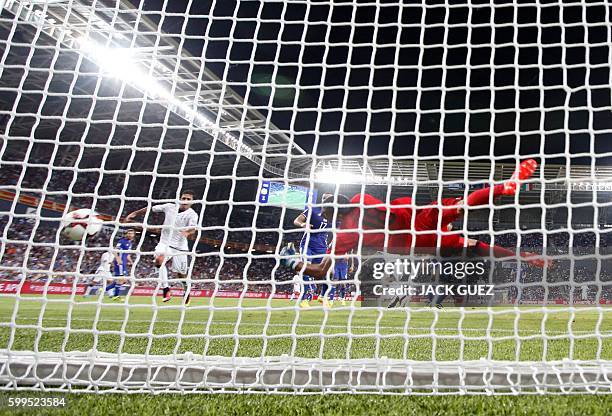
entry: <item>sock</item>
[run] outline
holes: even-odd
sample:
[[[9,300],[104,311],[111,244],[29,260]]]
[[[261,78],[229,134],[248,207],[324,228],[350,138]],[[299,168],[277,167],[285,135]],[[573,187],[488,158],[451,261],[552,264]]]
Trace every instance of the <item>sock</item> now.
[[[161,283],[161,287],[166,289],[169,285],[168,280],[168,272],[166,267],[164,263],[159,267],[158,271],[159,277]]]
[[[115,281],[114,280],[111,284],[106,287],[106,292],[110,292],[111,290],[115,289],[115,288],[117,285]],[[113,290],[113,294],[114,296],[114,292]]]
[[[320,293],[319,295],[321,299],[324,299],[328,293],[328,289],[329,289],[327,284],[321,284],[320,287]]]
[[[331,283],[331,288],[330,288],[328,297],[330,301],[333,301],[335,297],[336,293],[336,285],[332,284]]]
[[[115,283],[113,294],[113,296],[117,297],[118,295],[119,297],[119,293],[121,286],[122,285],[120,285],[116,283]]]

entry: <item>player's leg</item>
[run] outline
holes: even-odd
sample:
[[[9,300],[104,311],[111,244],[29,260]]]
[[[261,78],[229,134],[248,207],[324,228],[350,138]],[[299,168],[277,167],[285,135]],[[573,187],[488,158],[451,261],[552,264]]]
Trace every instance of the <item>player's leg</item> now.
[[[514,195],[520,181],[529,179],[534,173],[538,166],[537,162],[531,158],[520,163],[509,181],[505,183],[476,190],[470,193],[465,200],[465,205],[475,207],[489,204],[494,199],[503,195]],[[430,229],[434,230],[439,229],[445,230],[449,224],[459,219],[462,213],[461,205],[464,199],[459,198],[445,198],[440,201],[435,201],[430,204],[435,206],[439,204],[443,206],[441,210],[436,207],[419,210],[417,212],[416,230],[425,230]]]
[[[303,275],[303,282],[304,280],[303,290],[301,294],[301,299],[299,305],[300,307],[305,308],[310,307],[310,302],[312,301],[316,288],[314,284],[312,284],[313,278],[307,275]]]
[[[389,304],[387,307],[389,309],[397,307],[403,307],[405,302],[408,298],[408,295],[397,295]]]
[[[502,184],[477,190],[469,194],[466,200],[466,205],[471,206],[475,206],[486,205],[493,199],[499,196],[506,195],[514,195],[520,182],[529,179],[535,172],[539,164],[531,158],[520,163],[511,177],[510,180]],[[443,226],[445,226],[449,223],[454,221],[458,218],[454,216],[452,209],[445,209],[443,215]],[[444,219],[446,211],[448,211],[448,219]]]
[[[188,276],[185,272],[185,274],[181,273],[177,273],[179,279],[181,279],[184,291],[184,295],[183,296],[185,305],[189,307],[190,301],[190,295],[191,287],[187,281],[188,277]]]
[[[85,290],[84,297],[89,297],[95,286],[95,284],[93,280],[89,280],[91,281],[88,281],[87,286]]]
[[[163,302],[167,302],[171,299],[171,295],[169,285],[168,276],[168,272],[166,264],[169,259],[168,247],[164,244],[161,243],[156,246],[154,254],[154,264],[158,271],[158,275],[160,284],[162,291]]]
[[[309,301],[310,302],[312,301],[316,291],[316,285],[311,282],[315,279],[311,276],[304,273],[302,277],[304,282],[304,289],[301,296],[300,307],[306,308],[310,307]],[[310,255],[312,254],[310,250],[304,246],[300,246],[300,252],[303,256],[304,264],[306,264],[311,261]]]
[[[331,307],[330,299],[334,299],[328,297],[334,294],[330,292],[334,289],[325,281],[317,285],[313,283],[313,290],[317,291],[318,296],[317,298],[318,302],[323,303],[323,307]],[[325,252],[315,251],[317,252],[311,252],[312,257],[310,259],[310,264],[320,264],[326,254]],[[330,277],[326,274],[322,279],[327,279]]]
[[[346,297],[347,285],[345,281],[344,283],[340,283],[338,287],[338,299],[340,299],[342,307],[346,305]],[[346,279],[343,280],[346,281]]]
[[[433,293],[429,295],[428,296],[430,302],[430,306],[433,308],[442,309],[443,307],[442,303],[447,296],[446,293],[439,294],[437,293],[439,285],[436,288],[436,293]],[[441,288],[444,288],[443,284]]]
[[[111,277],[110,271],[105,271],[102,269],[98,269],[93,277],[90,282],[86,292],[85,296],[89,296],[94,289],[97,289],[99,295],[104,296],[105,290],[106,281]]]
[[[185,254],[178,254],[178,252],[172,256],[172,271],[176,272],[183,285],[184,289],[184,302],[187,307],[190,303],[190,293],[191,287],[190,282],[188,282],[189,277],[189,273],[188,256]]]
[[[338,296],[341,301],[341,305],[345,307],[346,301],[346,281],[348,277],[348,264],[343,263],[336,269],[335,275],[340,282],[342,282],[338,284],[338,292],[339,296]]]
[[[318,302],[322,302],[326,292],[328,291],[328,287],[326,283],[309,283],[308,296],[308,301],[312,301],[316,294]],[[305,264],[312,265],[319,265],[323,259],[325,252],[314,251],[309,248],[302,248],[302,253],[306,258]],[[304,276],[305,280],[312,282],[315,280],[320,279],[326,278],[326,276],[318,276],[316,277],[305,273]]]
[[[328,298],[330,302],[333,302],[338,291],[337,290],[337,284],[335,283],[338,279],[337,280],[334,274],[332,277],[332,281],[329,287],[327,298]]]
[[[123,262],[120,268],[120,274],[115,276],[117,276],[115,280],[115,285],[113,289],[112,296],[113,299],[118,299],[120,296],[120,292],[127,279],[126,279],[128,275],[127,265]]]
[[[120,273],[119,274],[115,274],[113,278],[111,283],[107,286],[106,291],[111,298],[111,299],[115,300],[119,299],[120,291],[121,288],[123,283],[122,272],[121,267],[120,269]]]
[[[115,275],[112,280],[110,284],[107,286],[106,291],[111,299],[115,300],[119,299],[119,291],[121,287],[121,276],[119,275]]]
[[[118,299],[120,298],[121,290],[125,282],[124,278],[121,277],[115,280],[115,285],[113,289],[112,296],[113,299]]]
[[[118,299],[118,294],[119,284],[117,280],[122,274],[122,266],[119,266],[115,260],[113,263],[113,274],[114,278],[111,283],[106,286],[105,291],[112,299]]]
[[[345,263],[336,262],[332,276],[332,281],[331,286],[328,297],[330,302],[332,302],[335,300],[336,296],[339,292],[339,287],[341,279],[341,276],[343,272],[343,264]]]
[[[110,283],[108,283],[105,289],[105,293],[108,293],[112,298],[114,295],[114,290],[117,284],[115,280],[111,280]]]

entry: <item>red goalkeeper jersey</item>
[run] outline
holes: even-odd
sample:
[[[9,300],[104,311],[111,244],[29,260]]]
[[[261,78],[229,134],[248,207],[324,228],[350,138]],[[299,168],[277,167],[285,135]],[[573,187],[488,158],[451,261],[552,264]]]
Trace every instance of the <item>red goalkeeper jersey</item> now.
[[[464,239],[458,235],[445,233],[440,237],[436,230],[441,229],[445,230],[447,225],[458,217],[458,212],[456,208],[445,208],[441,210],[436,207],[414,209],[412,205],[412,199],[408,197],[392,200],[390,209],[380,200],[368,194],[358,194],[351,199],[350,203],[363,205],[354,208],[348,213],[343,216],[339,229],[335,235],[335,244],[333,254],[342,255],[359,246],[361,237],[361,247],[382,250],[386,246],[390,252],[401,254],[408,253],[413,246],[413,238],[415,239],[414,247],[421,248],[433,248],[439,246],[447,248],[461,248],[464,244]],[[443,206],[449,207],[455,205],[459,199],[453,198],[446,198],[441,201]],[[412,222],[412,215],[416,212],[414,220],[414,228]],[[438,218],[442,212],[442,219]]]

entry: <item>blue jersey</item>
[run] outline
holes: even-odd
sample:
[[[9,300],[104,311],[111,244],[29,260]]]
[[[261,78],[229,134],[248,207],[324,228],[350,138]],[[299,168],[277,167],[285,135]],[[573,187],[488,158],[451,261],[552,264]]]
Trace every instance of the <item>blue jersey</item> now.
[[[327,231],[323,231],[328,228],[328,223],[319,210],[312,210],[309,221],[310,227],[309,231],[305,232],[302,238],[300,245],[302,253],[305,249],[316,254],[322,254],[327,252]],[[306,210],[302,213],[308,220],[309,216],[309,211]],[[309,247],[305,247],[307,243]]]
[[[115,273],[115,275],[128,275],[129,273],[128,268],[127,261],[129,254],[125,251],[131,250],[132,246],[132,241],[126,238],[121,238],[118,242],[116,246],[117,251],[119,252],[122,264],[121,267],[118,265],[116,259],[113,261]]]

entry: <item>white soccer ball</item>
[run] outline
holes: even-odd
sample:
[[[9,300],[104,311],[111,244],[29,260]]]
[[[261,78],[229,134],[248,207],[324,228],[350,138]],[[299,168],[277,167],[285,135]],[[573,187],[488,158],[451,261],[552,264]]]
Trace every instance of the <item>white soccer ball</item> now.
[[[81,241],[86,236],[92,236],[98,233],[102,228],[102,221],[92,209],[79,209],[66,214],[62,219],[62,234],[71,240],[76,241]]]

